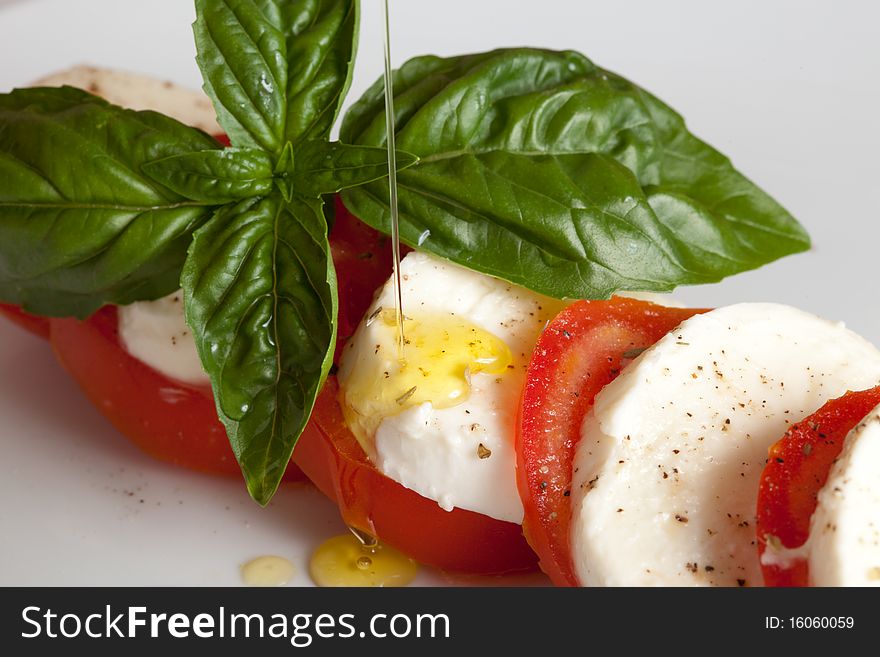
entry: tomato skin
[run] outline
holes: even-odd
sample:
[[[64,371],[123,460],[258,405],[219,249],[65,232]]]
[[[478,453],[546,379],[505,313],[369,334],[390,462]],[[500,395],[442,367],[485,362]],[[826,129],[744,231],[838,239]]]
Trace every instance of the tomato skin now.
[[[345,425],[338,402],[338,383],[331,376],[318,398],[312,417],[294,452],[294,461],[321,491],[336,502],[346,523],[379,538],[418,561],[444,570],[465,573],[496,574],[534,570],[537,564],[536,557],[524,539],[519,525],[494,519],[479,513],[458,509],[446,512],[435,503],[382,474],[371,464],[357,441]]]
[[[20,327],[37,336],[45,339],[49,339],[50,324],[48,318],[31,314],[23,310],[18,306],[10,304],[0,303],[0,315],[2,315]]]
[[[776,537],[785,548],[798,548],[805,543],[809,535],[811,518],[816,509],[818,493],[827,481],[831,468],[842,450],[847,434],[880,404],[880,386],[864,391],[847,393],[841,397],[828,402],[813,414],[789,428],[784,437],[769,448],[767,464],[760,479],[757,507],[757,534],[759,556],[764,554],[769,536]],[[766,586],[781,587],[800,587],[810,585],[807,560],[797,560],[785,566],[761,564]]]
[[[626,298],[614,297],[607,301],[582,301],[569,306],[550,323],[539,339],[529,365],[525,387],[520,406],[516,441],[518,486],[525,510],[523,529],[530,544],[539,557],[542,569],[557,586],[579,586],[571,558],[570,536],[572,464],[583,419],[592,407],[596,394],[616,377],[630,361],[685,320],[706,310],[671,308]]]
[[[51,343],[60,361],[77,382],[98,410],[124,435],[145,452],[161,460],[202,472],[240,476],[240,472],[223,426],[218,419],[210,388],[185,384],[168,378],[129,354],[120,341],[118,330],[118,314],[115,306],[105,306],[86,321],[69,318],[51,319]],[[294,467],[289,467],[285,479],[302,481],[303,475]]]

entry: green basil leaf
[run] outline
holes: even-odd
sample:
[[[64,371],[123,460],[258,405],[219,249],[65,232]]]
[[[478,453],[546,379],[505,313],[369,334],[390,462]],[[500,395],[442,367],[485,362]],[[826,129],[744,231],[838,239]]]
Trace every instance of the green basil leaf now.
[[[347,188],[360,185],[380,179],[388,175],[388,154],[386,148],[348,145],[343,143],[314,140],[301,144],[293,159],[293,166],[290,176],[293,190],[303,196],[310,198],[337,192]],[[413,165],[418,160],[417,156],[398,150],[396,156],[398,171]]]
[[[356,0],[196,0],[197,17],[194,28],[199,63],[204,79],[204,88],[214,102],[219,122],[235,146],[264,149],[278,156],[287,141],[296,144],[305,139],[317,139],[328,136],[349,85],[357,41],[359,4]]]
[[[659,176],[655,184],[646,184],[650,204],[659,218],[673,231],[687,231],[700,239],[693,239],[692,254],[705,262],[712,261],[715,268],[726,275],[757,267],[786,255],[806,250],[810,247],[810,236],[779,203],[735,169],[728,158],[690,133],[680,115],[654,96],[634,86],[648,109],[659,134],[660,152]]]
[[[394,76],[397,146],[420,157],[418,162],[398,175],[401,235],[409,244],[552,296],[596,298],[627,287],[666,291],[677,285],[710,282],[809,247],[803,230],[787,212],[730,166],[727,160],[691,135],[677,115],[628,81],[601,69],[578,53],[515,49],[447,59],[424,57],[409,61]],[[342,125],[341,140],[375,147],[385,144],[384,107],[381,79],[351,108]],[[344,191],[345,204],[363,220],[381,230],[390,232],[387,180]],[[630,171],[625,177],[613,161]],[[619,214],[630,206],[635,214]]]
[[[212,381],[219,417],[223,421],[252,497],[263,505],[272,497],[288,464],[294,446],[307,421],[330,366],[335,343],[336,283],[320,200],[294,200],[290,205],[275,194],[263,199],[251,199],[222,209],[196,233],[182,276],[187,320],[193,331],[200,358]]]
[[[210,136],[157,113],[123,110],[81,90],[66,87],[22,89],[0,97],[0,299],[45,315],[75,315],[83,318],[105,303],[122,303],[158,297],[175,290],[192,232],[210,216],[212,208],[203,203],[193,202],[157,183],[141,171],[145,163],[177,154],[217,148]],[[63,154],[76,154],[76,166]]]
[[[220,150],[199,151],[177,155],[146,163],[142,169],[152,178],[185,198],[218,204],[236,201],[244,198],[266,195],[273,187],[273,168],[271,159],[267,153],[258,150],[229,148]]]
[[[588,298],[605,298],[619,289],[668,290],[671,282],[686,276],[694,280],[708,280],[697,261],[686,260],[687,244],[659,222],[633,173],[608,155],[594,154],[529,155],[497,151],[462,155],[404,171],[398,177],[402,240],[448,259],[540,292],[577,292]],[[375,206],[387,214],[387,196],[373,194],[372,186],[357,188],[346,198],[356,216],[369,218]],[[435,215],[442,213],[456,217],[454,221],[434,221]],[[682,271],[682,262],[695,267],[693,271]],[[540,217],[541,221],[525,222],[523,217]]]

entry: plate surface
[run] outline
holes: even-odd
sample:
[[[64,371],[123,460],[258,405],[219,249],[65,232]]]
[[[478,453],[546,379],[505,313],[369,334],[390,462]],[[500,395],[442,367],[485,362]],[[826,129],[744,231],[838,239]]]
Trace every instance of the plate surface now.
[[[880,4],[860,2],[743,1],[722,5],[694,0],[585,3],[568,0],[446,0],[392,1],[395,63],[421,53],[453,54],[521,44],[576,49],[647,87],[684,113],[693,131],[732,157],[735,164],[772,193],[806,225],[814,240],[814,250],[716,285],[683,290],[677,295],[690,304],[716,306],[739,301],[780,301],[840,320],[880,344],[875,247],[880,241],[880,196],[875,192],[879,173],[880,131],[874,129],[880,89],[874,82],[880,49],[875,30],[880,21]],[[253,557],[273,553],[293,560],[298,572],[292,584],[308,584],[308,554],[323,539],[344,531],[333,505],[308,486],[285,487],[265,510],[250,502],[240,482],[198,475],[155,462],[132,447],[100,417],[56,363],[47,345],[4,322],[0,324],[0,442],[3,466],[0,491],[0,585],[239,585],[239,564]],[[0,92],[80,62],[149,73],[194,87],[200,84],[191,37],[192,4],[186,0],[0,0]],[[365,4],[359,62],[349,99],[355,99],[382,71],[379,2]],[[541,576],[482,579],[452,578],[424,568],[418,584],[542,584]]]

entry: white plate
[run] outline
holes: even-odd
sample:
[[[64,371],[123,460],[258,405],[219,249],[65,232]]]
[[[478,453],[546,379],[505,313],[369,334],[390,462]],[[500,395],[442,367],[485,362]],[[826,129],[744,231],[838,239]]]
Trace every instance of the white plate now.
[[[876,193],[880,131],[874,129],[880,98],[874,67],[880,59],[880,11],[874,2],[743,1],[728,3],[638,1],[591,3],[568,0],[446,0],[394,0],[395,62],[429,52],[449,54],[524,44],[579,50],[659,94],[684,114],[693,130],[731,156],[736,164],[784,203],[810,229],[816,249],[715,286],[683,290],[678,296],[694,304],[717,305],[742,300],[773,300],[794,304],[846,323],[880,343],[880,315],[876,309],[876,246],[880,240],[880,196]],[[134,449],[100,417],[61,370],[45,344],[4,323],[0,325],[0,455],[0,585],[238,585],[240,562],[264,554],[284,555],[298,566],[294,584],[309,584],[306,566],[309,553],[321,540],[344,530],[331,503],[309,487],[284,488],[266,510],[251,503],[240,482],[198,475],[155,462]],[[193,12],[189,0],[0,0],[0,92],[77,63],[92,63],[150,73],[196,87],[199,83],[189,26]],[[365,3],[361,53],[350,98],[355,99],[381,71],[378,2]],[[425,569],[418,583],[461,583]],[[490,580],[499,584],[544,582],[537,577]]]

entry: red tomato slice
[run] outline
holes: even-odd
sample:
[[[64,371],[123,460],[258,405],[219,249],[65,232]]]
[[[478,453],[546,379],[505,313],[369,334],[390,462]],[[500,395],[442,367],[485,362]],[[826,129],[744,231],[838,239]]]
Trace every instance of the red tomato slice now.
[[[874,408],[880,404],[880,386],[866,391],[850,392],[839,398],[828,402],[815,413],[789,428],[784,437],[769,448],[768,460],[761,477],[757,505],[757,530],[759,555],[763,555],[770,537],[778,539],[785,548],[797,548],[803,545],[809,536],[810,522],[817,505],[817,495],[825,484],[833,464],[842,450],[846,436]],[[766,586],[784,587],[809,585],[808,563],[804,560],[795,560],[786,566],[761,564]]]
[[[116,306],[106,306],[84,322],[71,318],[51,319],[51,343],[60,361],[79,384],[98,410],[123,434],[145,452],[159,459],[199,471],[220,474],[241,475],[224,428],[218,418],[210,388],[189,385],[169,379],[129,354],[120,342]],[[303,480],[298,468],[290,467],[284,478],[290,480]]]
[[[530,544],[540,558],[540,566],[556,585],[578,586],[571,559],[570,529],[571,506],[569,496],[572,477],[572,463],[583,419],[592,406],[596,394],[617,376],[631,360],[685,320],[706,310],[670,308],[631,299],[615,297],[608,301],[582,301],[569,306],[549,324],[538,341],[530,363],[520,409],[517,440],[517,473],[519,490],[525,507],[524,532]]]
[[[24,311],[18,306],[10,304],[0,303],[0,315],[4,316],[17,325],[33,334],[46,339],[49,339],[49,322],[48,318],[30,314]]]
[[[294,460],[319,489],[338,504],[345,522],[384,541],[420,562],[455,572],[494,574],[531,570],[536,567],[536,557],[524,539],[520,525],[494,519],[479,513],[458,509],[448,512],[441,509],[435,501],[426,498],[383,475],[370,462],[357,441],[345,425],[337,399],[338,386],[334,377],[330,377],[318,399],[311,419],[294,452]]]

